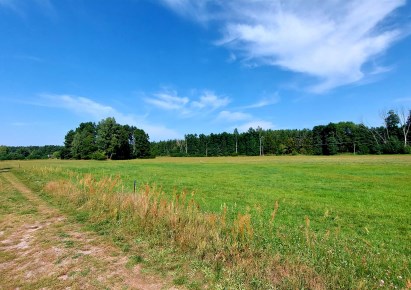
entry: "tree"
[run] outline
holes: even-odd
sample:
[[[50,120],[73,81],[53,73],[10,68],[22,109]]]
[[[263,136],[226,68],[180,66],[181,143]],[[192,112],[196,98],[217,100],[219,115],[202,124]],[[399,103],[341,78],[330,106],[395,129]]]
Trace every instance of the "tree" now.
[[[97,128],[96,142],[98,149],[102,151],[107,157],[107,159],[112,159],[117,152],[121,145],[120,136],[120,125],[116,123],[115,118],[111,117],[102,120],[98,123]]]
[[[313,136],[312,134],[313,142],[313,153],[316,155],[320,155],[324,154],[324,145],[323,138],[324,130],[325,126],[321,125],[317,126],[316,125],[313,129]]]
[[[406,147],[408,144],[408,135],[410,134],[411,124],[411,110],[408,110],[408,116],[405,109],[403,108],[402,108],[399,113],[399,121],[401,128],[403,136],[404,143],[404,147]]]
[[[92,155],[97,149],[95,140],[96,136],[96,125],[92,122],[88,122],[84,123],[81,123],[78,128],[76,128],[71,148],[72,156],[77,159],[91,159]]]
[[[10,157],[8,156],[9,154],[9,150],[7,146],[2,146],[4,145],[0,146],[0,160],[6,160]]]
[[[259,138],[258,137],[259,141],[259,156],[260,156],[264,155],[263,150],[263,142],[262,144],[263,138],[263,131],[261,127],[257,127],[257,130]]]
[[[149,137],[149,135],[145,133],[145,131],[141,129],[135,128],[134,127],[133,134],[133,156],[136,158],[147,158],[151,157]]]
[[[75,136],[75,132],[73,130],[69,130],[65,136],[64,147],[61,151],[60,153],[60,157],[63,159],[69,159],[73,157],[72,151],[73,141]]]
[[[199,137],[199,144],[201,155],[208,157],[208,152],[209,136],[207,136],[204,134],[200,134]]]
[[[239,133],[237,128],[235,128],[233,133],[235,138],[235,154],[238,155],[238,139]]]

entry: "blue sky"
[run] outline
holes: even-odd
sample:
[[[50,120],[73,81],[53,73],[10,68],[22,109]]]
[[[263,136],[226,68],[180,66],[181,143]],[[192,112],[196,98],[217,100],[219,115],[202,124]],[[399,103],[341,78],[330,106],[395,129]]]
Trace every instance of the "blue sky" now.
[[[411,4],[404,0],[297,0],[293,1],[253,0],[0,0],[0,145],[28,145],[63,144],[66,131],[76,128],[80,122],[97,121],[113,115],[119,123],[134,125],[148,132],[151,140],[181,138],[188,133],[208,133],[231,132],[236,128],[242,131],[259,126],[265,129],[301,129],[331,122],[350,121],[378,127],[382,122],[380,113],[388,109],[411,109]]]

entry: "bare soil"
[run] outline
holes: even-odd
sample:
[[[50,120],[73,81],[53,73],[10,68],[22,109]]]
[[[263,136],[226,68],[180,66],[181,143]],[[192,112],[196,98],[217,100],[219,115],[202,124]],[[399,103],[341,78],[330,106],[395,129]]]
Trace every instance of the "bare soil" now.
[[[140,289],[176,289],[169,283],[160,278],[142,274],[141,265],[130,265],[129,259],[122,251],[106,240],[94,233],[85,231],[80,225],[70,221],[56,209],[52,207],[42,200],[28,188],[10,172],[2,171],[1,175],[9,184],[8,190],[19,191],[30,205],[32,214],[23,215],[11,213],[1,217],[0,222],[0,289]]]

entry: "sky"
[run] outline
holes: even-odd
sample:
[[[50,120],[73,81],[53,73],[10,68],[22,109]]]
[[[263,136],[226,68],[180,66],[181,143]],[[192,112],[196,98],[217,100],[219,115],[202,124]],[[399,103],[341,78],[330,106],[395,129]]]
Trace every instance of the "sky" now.
[[[411,3],[404,0],[184,0],[0,0],[0,145],[17,146],[40,145],[62,145],[67,132],[78,127],[81,122],[97,122],[108,117],[114,117],[118,123],[133,125],[146,131],[152,141],[184,138],[184,134],[232,132],[236,127],[240,132],[260,126],[264,129],[302,129],[333,122],[350,121],[371,126],[382,126],[381,113],[390,109],[411,109]]]

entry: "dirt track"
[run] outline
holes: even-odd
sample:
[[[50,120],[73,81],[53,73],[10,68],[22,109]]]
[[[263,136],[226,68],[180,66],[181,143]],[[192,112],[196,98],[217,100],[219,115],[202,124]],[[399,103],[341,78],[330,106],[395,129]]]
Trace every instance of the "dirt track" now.
[[[169,289],[176,289],[156,278],[143,275],[139,265],[130,266],[128,257],[108,241],[91,232],[86,232],[77,224],[68,221],[65,216],[42,200],[21,182],[12,172],[2,171],[0,177],[4,179],[2,190],[8,192],[21,192],[23,198],[28,214],[20,214],[12,212],[0,216],[0,289],[18,288],[35,289]]]

